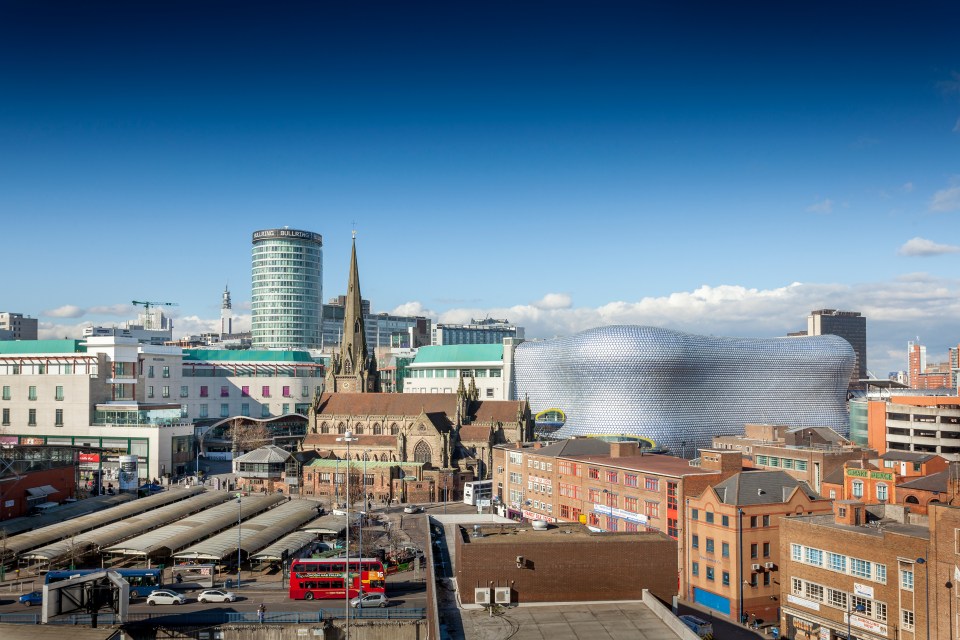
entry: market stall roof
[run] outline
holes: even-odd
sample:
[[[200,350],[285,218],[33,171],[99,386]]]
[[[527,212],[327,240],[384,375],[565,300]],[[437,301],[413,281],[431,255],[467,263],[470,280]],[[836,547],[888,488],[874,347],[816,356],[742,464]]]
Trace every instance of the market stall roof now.
[[[237,553],[239,540],[240,549],[249,556],[263,549],[279,538],[301,526],[315,516],[317,503],[311,500],[300,499],[287,502],[242,524],[237,532],[237,527],[220,533],[200,543],[174,554],[175,558],[182,560],[187,559],[218,561]]]
[[[149,556],[159,552],[163,555],[171,554],[221,531],[228,529],[237,523],[238,515],[238,508],[232,493],[224,492],[230,501],[216,506],[176,522],[113,545],[104,550],[108,553],[141,556]],[[275,494],[241,497],[240,516],[249,519],[285,500],[283,496]]]

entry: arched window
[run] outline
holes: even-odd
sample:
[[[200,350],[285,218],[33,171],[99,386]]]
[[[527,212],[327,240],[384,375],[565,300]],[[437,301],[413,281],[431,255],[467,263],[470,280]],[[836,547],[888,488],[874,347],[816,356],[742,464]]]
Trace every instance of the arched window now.
[[[430,446],[424,441],[419,441],[414,449],[414,460],[415,462],[428,464],[431,463],[432,455]]]
[[[364,432],[364,426],[362,423],[358,423],[355,425],[354,432],[357,434],[363,434]]]
[[[919,504],[919,500],[916,496],[912,495],[908,495],[904,500],[905,504]]]
[[[376,435],[381,435],[382,433],[382,428],[380,424],[378,423],[374,423],[373,428],[373,434]]]
[[[852,484],[852,493],[854,498],[863,498],[863,493],[864,485],[862,481],[854,481]]]
[[[345,426],[343,422],[339,422],[337,429],[337,434],[341,434],[345,433]]]
[[[397,435],[399,431],[398,427],[396,423],[392,423],[390,427],[390,434],[393,435]]]

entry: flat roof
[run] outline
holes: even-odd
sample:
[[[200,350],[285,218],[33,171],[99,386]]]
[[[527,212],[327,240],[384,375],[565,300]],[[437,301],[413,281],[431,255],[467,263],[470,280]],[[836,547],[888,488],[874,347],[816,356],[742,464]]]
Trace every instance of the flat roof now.
[[[441,363],[460,363],[467,364],[473,362],[503,362],[503,344],[472,344],[470,345],[437,345],[420,347],[413,362],[412,366]]]
[[[717,474],[717,471],[703,469],[699,467],[691,466],[686,459],[662,454],[646,454],[633,456],[615,457],[604,455],[559,456],[584,462],[638,471],[645,471],[676,476],[706,474]]]
[[[8,341],[0,340],[0,354],[6,355],[23,354],[63,354],[86,353],[86,347],[81,340],[20,340]]]
[[[610,531],[594,532],[585,525],[577,523],[566,523],[550,524],[546,530],[535,530],[531,524],[502,524],[458,525],[471,544],[493,545],[498,544],[514,545],[522,541],[535,541],[539,543],[562,543],[588,540],[595,541],[622,538],[639,542],[646,540],[672,540],[663,532],[614,532]],[[475,536],[476,531],[482,532],[482,536]]]
[[[311,364],[317,364],[307,351],[262,350],[197,349],[196,349],[183,349],[183,363],[214,362],[299,362]]]
[[[929,530],[927,526],[908,524],[884,519],[870,521],[868,525],[855,526],[836,523],[834,513],[824,514],[793,516],[786,520],[793,521],[806,521],[819,526],[876,537],[881,537],[886,533],[893,533],[925,540],[930,540]]]

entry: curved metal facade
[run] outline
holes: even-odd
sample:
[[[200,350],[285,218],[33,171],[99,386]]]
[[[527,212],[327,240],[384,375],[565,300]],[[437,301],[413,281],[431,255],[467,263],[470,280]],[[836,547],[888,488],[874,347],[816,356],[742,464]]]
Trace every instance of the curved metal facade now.
[[[855,357],[852,347],[843,339],[833,335],[781,338],[730,338],[694,335],[653,326],[606,326],[551,340],[522,343],[516,348],[514,374],[517,397],[528,396],[533,413],[555,407],[566,412],[566,423],[553,437],[564,438],[576,435],[622,434],[646,438],[679,454],[685,442],[687,453],[710,445],[712,436],[743,432],[744,423],[783,424],[793,426],[828,426],[844,434],[847,430],[846,392]]]

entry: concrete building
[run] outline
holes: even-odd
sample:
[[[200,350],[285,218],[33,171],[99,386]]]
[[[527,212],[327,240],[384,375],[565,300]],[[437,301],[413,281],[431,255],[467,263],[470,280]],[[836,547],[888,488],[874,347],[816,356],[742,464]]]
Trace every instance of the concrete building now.
[[[640,600],[644,589],[669,602],[677,590],[675,575],[676,542],[661,533],[651,532],[617,533],[596,533],[579,524],[567,523],[538,529],[525,525],[480,525],[471,528],[461,527],[455,541],[457,583],[461,603],[476,604],[478,591],[486,591],[486,602],[494,602],[497,588],[510,597],[508,603]]]
[[[858,387],[858,380],[868,378],[867,363],[867,339],[866,318],[862,316],[860,312],[848,311],[840,311],[833,309],[813,310],[808,317],[807,335],[811,336],[830,335],[836,335],[846,340],[853,348],[856,355],[855,365],[852,373],[850,387]]]
[[[497,344],[501,344],[505,338],[524,339],[524,328],[512,325],[506,320],[488,318],[481,320],[471,320],[471,323],[463,325],[457,324],[437,324],[431,331],[431,345]]]
[[[951,461],[960,461],[960,397],[953,395],[918,395],[894,395],[882,400],[868,400],[860,402],[860,406],[866,405],[868,442],[870,447],[882,454],[889,450],[936,453]]]
[[[404,316],[380,312],[375,314],[371,312],[370,300],[362,299],[362,306],[367,344],[375,348],[380,347],[416,348],[430,344],[431,319],[420,316]],[[331,352],[339,348],[341,344],[346,300],[346,296],[342,295],[328,300],[323,307],[323,351]]]
[[[681,588],[683,596],[733,619],[748,623],[776,620],[778,609],[780,550],[781,523],[791,515],[830,512],[832,504],[818,495],[807,485],[780,471],[751,471],[739,473],[686,500],[686,517],[685,544],[689,551],[686,565],[681,574]]]
[[[768,425],[746,424],[742,435],[718,436],[713,439],[713,448],[719,450],[736,450],[742,452],[744,467],[768,470],[782,470],[798,480],[804,481],[815,491],[822,494],[822,481],[849,460],[878,457],[876,452],[856,445],[827,427],[790,427],[782,425]]]
[[[518,341],[506,338],[503,344],[488,344],[429,346],[418,349],[414,360],[409,366],[403,389],[403,393],[455,393],[463,380],[475,386],[481,399],[504,400],[511,399],[511,384],[514,352]]]
[[[35,318],[31,318],[20,313],[8,312],[0,312],[0,331],[5,332],[9,332],[8,337],[4,340],[38,340],[38,320]]]
[[[252,237],[252,341],[254,349],[284,349],[303,350],[320,348],[322,344],[322,282],[323,278],[322,235],[313,232],[283,228],[255,231]]]

